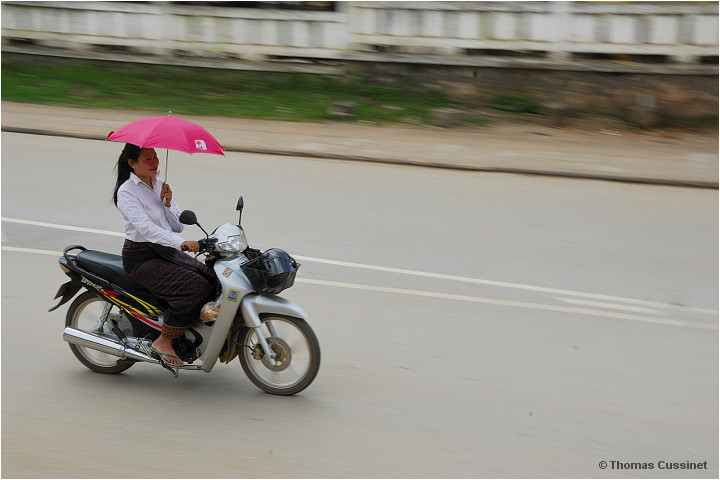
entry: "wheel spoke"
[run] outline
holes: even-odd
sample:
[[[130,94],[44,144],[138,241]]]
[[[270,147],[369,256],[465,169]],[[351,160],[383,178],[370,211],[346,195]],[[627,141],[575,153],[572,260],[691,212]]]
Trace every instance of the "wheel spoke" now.
[[[294,358],[296,354],[297,355],[301,355],[305,353],[309,352],[309,345],[307,341],[304,337],[299,337],[293,343],[288,342],[291,348],[292,353]]]
[[[304,362],[299,362],[293,361],[291,365],[286,369],[287,372],[292,373],[293,378],[298,379],[302,377],[306,373],[308,364]]]

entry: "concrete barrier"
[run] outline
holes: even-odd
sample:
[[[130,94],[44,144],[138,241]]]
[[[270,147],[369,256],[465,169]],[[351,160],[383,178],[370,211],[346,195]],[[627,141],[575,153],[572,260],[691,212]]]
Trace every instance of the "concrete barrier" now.
[[[284,57],[339,59],[350,53],[387,53],[472,57],[478,55],[508,54],[566,60],[576,57],[631,56],[673,62],[701,62],[718,57],[718,3],[711,2],[335,2],[337,11],[309,11],[229,7],[225,1],[214,7],[205,2],[195,5],[166,2],[44,2],[17,1],[2,3],[2,39],[75,49],[102,48],[171,55],[236,56],[245,59]]]

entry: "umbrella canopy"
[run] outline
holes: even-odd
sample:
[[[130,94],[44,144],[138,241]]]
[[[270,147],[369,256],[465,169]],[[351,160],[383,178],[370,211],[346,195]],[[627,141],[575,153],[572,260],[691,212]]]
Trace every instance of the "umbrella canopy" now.
[[[132,122],[117,130],[112,132],[108,135],[107,140],[130,143],[145,148],[160,148],[181,151],[189,153],[207,153],[223,155],[223,147],[204,129],[197,124],[168,115],[168,116],[146,118]]]

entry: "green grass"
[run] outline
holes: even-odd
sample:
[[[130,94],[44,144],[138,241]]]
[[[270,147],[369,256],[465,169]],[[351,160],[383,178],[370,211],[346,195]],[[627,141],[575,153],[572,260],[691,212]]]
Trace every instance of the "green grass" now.
[[[247,72],[211,69],[133,64],[70,59],[40,59],[30,56],[3,54],[2,59],[2,100],[90,108],[106,108],[166,111],[189,115],[213,115],[248,118],[314,122],[335,120],[330,113],[333,102],[346,101],[357,104],[354,120],[382,124],[427,122],[431,108],[454,106],[442,93],[421,89],[373,84],[362,78],[348,79],[325,75],[290,73]]]
[[[331,114],[334,102],[351,102],[356,105],[354,117],[344,121],[383,125],[390,124],[422,125],[429,123],[431,110],[435,108],[458,108],[471,113],[464,125],[479,128],[489,127],[497,121],[471,114],[479,104],[503,112],[501,120],[534,122],[547,113],[539,99],[489,91],[481,98],[471,99],[467,105],[451,100],[441,92],[409,83],[393,86],[374,83],[368,76],[354,75],[345,77],[313,74],[239,71],[204,68],[181,67],[45,57],[4,53],[2,57],[2,99],[7,101],[89,108],[127,109],[160,112],[172,111],[180,115],[204,115],[305,122],[342,121]],[[574,110],[573,118],[583,118],[585,122],[600,121],[605,118],[631,123],[628,112],[617,107],[590,104]],[[690,119],[675,118],[665,114],[662,124],[690,128],[711,128],[718,125],[717,113]]]

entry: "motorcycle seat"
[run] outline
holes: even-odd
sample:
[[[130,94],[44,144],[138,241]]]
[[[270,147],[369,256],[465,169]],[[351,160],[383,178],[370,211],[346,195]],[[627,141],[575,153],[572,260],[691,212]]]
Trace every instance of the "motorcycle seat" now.
[[[79,266],[96,274],[125,289],[138,293],[146,298],[150,298],[152,295],[146,288],[128,277],[124,269],[121,256],[98,251],[88,250],[84,250],[76,255],[76,261]]]

